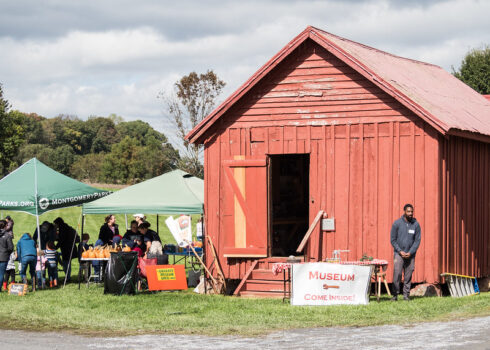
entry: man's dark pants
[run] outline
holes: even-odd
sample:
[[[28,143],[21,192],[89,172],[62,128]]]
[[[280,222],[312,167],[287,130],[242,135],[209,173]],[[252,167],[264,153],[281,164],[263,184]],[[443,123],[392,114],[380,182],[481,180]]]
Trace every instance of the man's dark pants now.
[[[403,296],[409,296],[410,292],[412,274],[414,270],[415,264],[415,256],[412,255],[410,258],[406,259],[402,258],[398,253],[395,253],[394,260],[394,265],[393,288],[393,296],[400,294],[400,284],[403,270],[404,275]]]

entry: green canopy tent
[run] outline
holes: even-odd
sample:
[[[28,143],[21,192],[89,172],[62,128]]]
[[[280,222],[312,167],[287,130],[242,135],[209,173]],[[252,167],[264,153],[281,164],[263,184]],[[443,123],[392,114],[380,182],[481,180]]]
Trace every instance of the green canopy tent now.
[[[21,166],[0,180],[0,210],[19,211],[28,213],[36,216],[37,231],[40,233],[39,224],[39,216],[44,213],[52,210],[79,205],[105,196],[112,192],[105,191],[92,187],[62,174],[50,168],[35,158],[32,158]],[[38,233],[39,246],[41,246],[40,237]]]
[[[159,230],[159,214],[199,214],[203,215],[204,191],[204,181],[189,174],[181,170],[174,170],[137,184],[125,188],[115,192],[105,197],[83,205],[82,214],[82,228],[84,224],[84,219],[86,214],[132,214],[136,213],[151,214],[156,214],[157,224],[157,233]],[[205,263],[205,257],[203,259]]]
[[[108,196],[83,205],[82,227],[84,220],[84,214],[128,214],[132,213],[157,214],[157,233],[159,230],[159,219],[158,214],[199,214],[203,215],[204,191],[204,181],[181,170],[174,170],[164,174],[115,192]]]
[[[204,181],[181,170],[175,170],[164,174],[113,193],[108,196],[83,205],[83,214],[123,214],[134,213],[157,214],[203,214],[204,190]]]
[[[0,180],[0,210],[19,211],[38,216],[46,212],[53,210],[72,206],[76,206],[105,196],[112,193],[95,188],[64,175],[50,168],[35,158],[32,158],[21,166]]]

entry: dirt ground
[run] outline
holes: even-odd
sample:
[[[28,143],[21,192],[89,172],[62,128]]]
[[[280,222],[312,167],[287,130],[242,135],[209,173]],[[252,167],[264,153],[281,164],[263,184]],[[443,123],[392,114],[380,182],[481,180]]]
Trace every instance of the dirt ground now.
[[[254,338],[220,337],[208,337],[181,335],[145,335],[129,337],[87,337],[58,333],[41,333],[7,330],[0,330],[1,348],[6,349],[30,350],[35,349],[68,349],[72,350],[85,349],[197,349],[270,349],[365,349],[470,349],[475,350],[490,349],[490,316],[459,321],[427,323],[407,326],[384,326],[353,328],[324,328],[291,330],[272,333],[266,336]]]

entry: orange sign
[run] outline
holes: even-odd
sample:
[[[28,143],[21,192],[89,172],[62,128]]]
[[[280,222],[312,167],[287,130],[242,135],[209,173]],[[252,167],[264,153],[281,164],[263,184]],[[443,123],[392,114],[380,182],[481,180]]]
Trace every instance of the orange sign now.
[[[146,267],[149,290],[183,290],[187,289],[187,283],[185,269],[184,265],[147,265]]]

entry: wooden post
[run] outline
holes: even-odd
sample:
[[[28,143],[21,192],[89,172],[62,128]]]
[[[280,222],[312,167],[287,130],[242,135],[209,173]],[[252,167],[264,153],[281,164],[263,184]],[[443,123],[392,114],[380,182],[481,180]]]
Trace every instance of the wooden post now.
[[[299,253],[303,250],[311,234],[323,215],[324,211],[322,210],[320,210],[314,219],[308,230],[300,244],[297,249],[296,252]]]

